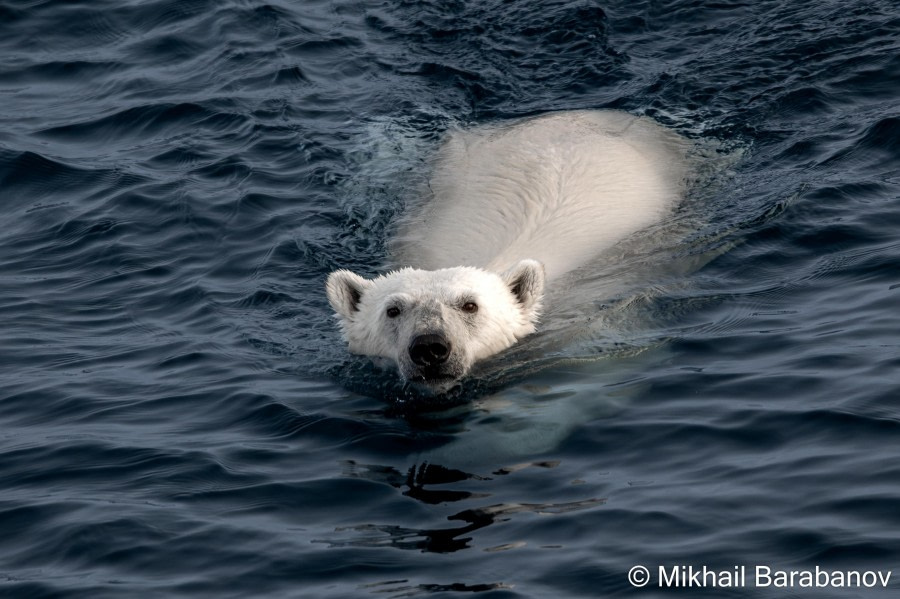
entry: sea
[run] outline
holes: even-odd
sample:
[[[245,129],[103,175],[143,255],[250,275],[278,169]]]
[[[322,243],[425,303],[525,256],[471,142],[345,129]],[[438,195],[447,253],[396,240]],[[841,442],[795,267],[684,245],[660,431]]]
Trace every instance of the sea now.
[[[900,578],[900,6],[890,0],[389,0],[0,0],[0,598],[544,598],[669,597],[878,599],[899,596]],[[690,140],[695,148],[690,185],[676,214],[678,235],[657,231],[650,250],[640,244],[607,259],[603,276],[628,278],[627,292],[588,297],[577,308],[592,334],[535,338],[488,361],[452,403],[416,396],[392,373],[348,352],[323,289],[328,272],[342,267],[372,277],[388,265],[392,228],[424,187],[433,154],[448,133],[562,110],[613,109],[651,118]]]

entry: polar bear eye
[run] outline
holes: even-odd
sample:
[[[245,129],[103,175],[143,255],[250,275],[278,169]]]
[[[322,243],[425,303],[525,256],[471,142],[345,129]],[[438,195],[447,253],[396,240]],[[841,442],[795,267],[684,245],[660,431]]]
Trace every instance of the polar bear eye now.
[[[392,306],[387,309],[386,312],[387,317],[391,318],[395,318],[400,315],[401,310],[397,307],[396,306]]]
[[[468,313],[476,313],[478,310],[478,306],[475,302],[469,301],[460,306],[462,311]]]

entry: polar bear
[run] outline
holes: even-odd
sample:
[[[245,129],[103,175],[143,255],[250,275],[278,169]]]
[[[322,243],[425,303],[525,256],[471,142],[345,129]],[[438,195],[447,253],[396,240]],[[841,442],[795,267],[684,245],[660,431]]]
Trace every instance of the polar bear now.
[[[395,261],[405,266],[369,280],[347,270],[337,270],[329,275],[325,288],[351,352],[369,356],[397,367],[402,378],[436,395],[454,387],[477,362],[504,350],[535,331],[543,308],[545,285],[583,266],[619,242],[667,217],[684,193],[687,141],[650,120],[621,111],[556,112],[497,126],[483,127],[452,133],[436,154],[425,200],[401,221],[393,244]]]

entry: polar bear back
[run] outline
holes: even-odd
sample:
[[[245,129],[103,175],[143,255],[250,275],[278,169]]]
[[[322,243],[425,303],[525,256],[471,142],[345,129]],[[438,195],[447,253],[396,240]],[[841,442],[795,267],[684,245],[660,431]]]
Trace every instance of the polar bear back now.
[[[438,152],[429,186],[432,197],[400,227],[399,260],[418,268],[431,269],[470,265],[500,272],[524,257],[539,260],[545,265],[548,280],[581,266],[626,237],[661,220],[676,205],[684,190],[686,141],[648,119],[617,111],[574,111],[527,119],[511,125],[454,132]]]

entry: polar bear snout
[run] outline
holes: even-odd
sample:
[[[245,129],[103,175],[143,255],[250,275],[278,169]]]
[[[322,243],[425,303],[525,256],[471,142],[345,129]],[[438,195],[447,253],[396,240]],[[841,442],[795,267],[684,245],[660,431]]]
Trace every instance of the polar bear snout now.
[[[465,348],[465,329],[452,309],[439,297],[425,295],[407,303],[407,319],[398,329],[400,355],[398,360],[401,374],[408,380],[429,385],[440,384],[460,378],[468,368],[465,357],[457,350]]]
[[[446,362],[450,355],[452,348],[450,341],[440,334],[426,334],[415,337],[409,345],[408,352],[411,360],[418,366],[426,369],[441,365]]]
[[[458,383],[468,370],[468,360],[449,339],[453,335],[452,328],[445,330],[440,330],[415,334],[406,349],[406,355],[399,357],[398,364],[401,375],[406,380],[419,386],[419,388],[434,393],[439,393]]]

